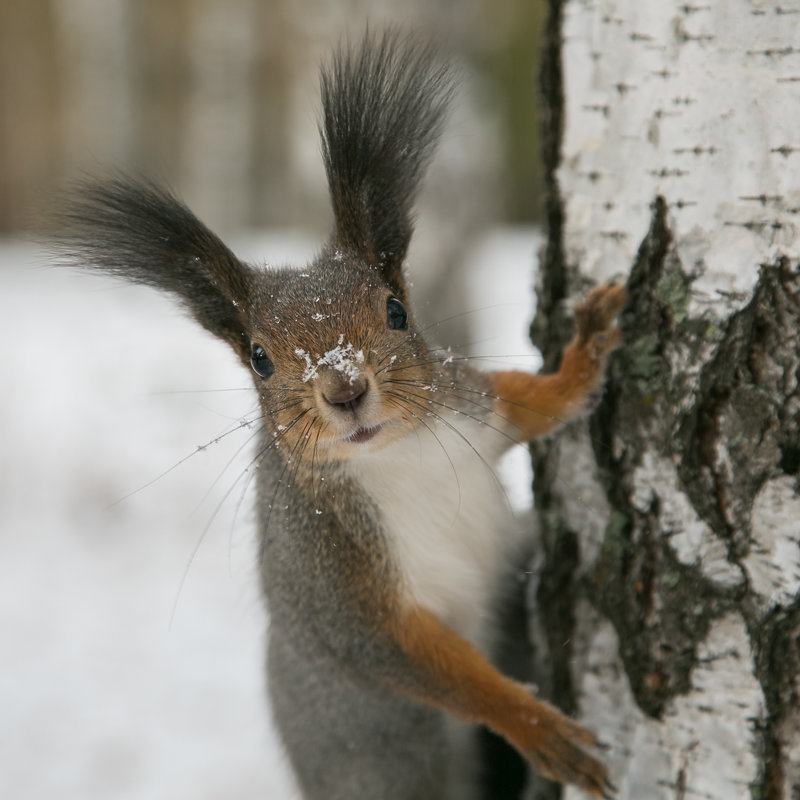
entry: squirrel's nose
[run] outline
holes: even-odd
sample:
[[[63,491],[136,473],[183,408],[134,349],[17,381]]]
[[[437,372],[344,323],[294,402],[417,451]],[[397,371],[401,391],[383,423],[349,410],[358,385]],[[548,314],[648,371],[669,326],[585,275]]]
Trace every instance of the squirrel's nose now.
[[[326,387],[322,394],[323,398],[329,405],[349,411],[354,411],[361,405],[366,396],[368,389],[368,382],[362,375],[351,383],[347,382],[337,383]]]

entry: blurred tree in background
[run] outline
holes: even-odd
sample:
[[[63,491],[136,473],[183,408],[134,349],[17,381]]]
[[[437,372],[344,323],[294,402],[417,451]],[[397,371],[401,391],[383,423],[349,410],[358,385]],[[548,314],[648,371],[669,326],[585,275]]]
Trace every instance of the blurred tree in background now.
[[[317,68],[320,60],[345,33],[356,38],[368,22],[374,30],[390,23],[431,36],[459,66],[464,92],[446,141],[438,178],[460,226],[502,219],[529,222],[539,219],[540,176],[536,111],[538,39],[545,4],[528,0],[411,0],[402,4],[381,0],[71,0],[0,0],[0,233],[21,230],[35,209],[59,186],[82,171],[134,170],[169,184],[213,225],[223,230],[268,225],[326,227],[327,203],[316,133]]]

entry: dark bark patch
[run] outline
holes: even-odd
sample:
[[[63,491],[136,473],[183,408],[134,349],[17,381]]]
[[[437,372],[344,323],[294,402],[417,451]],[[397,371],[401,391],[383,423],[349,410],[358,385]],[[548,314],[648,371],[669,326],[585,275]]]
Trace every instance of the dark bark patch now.
[[[751,616],[748,622],[749,632],[754,645],[757,675],[763,688],[767,709],[766,720],[759,726],[762,760],[761,774],[752,794],[765,800],[796,800],[796,786],[791,796],[786,796],[784,790],[785,779],[782,741],[795,739],[800,728],[800,598],[787,607],[774,608],[764,619]]]
[[[648,515],[627,508],[631,517],[625,524],[627,547],[619,547],[620,531],[614,530],[625,517],[619,509],[612,514],[600,559],[582,587],[583,591],[614,625],[620,639],[620,652],[636,702],[646,714],[659,718],[670,698],[690,690],[692,670],[696,662],[697,645],[705,638],[713,622],[730,607],[729,601],[703,578],[697,568],[680,563],[666,541],[661,537],[658,511],[655,506]]]
[[[681,407],[687,390],[683,382],[674,378],[670,360],[675,348],[691,336],[693,320],[688,319],[688,299],[691,283],[673,252],[666,205],[662,198],[653,200],[651,224],[639,248],[627,287],[632,301],[620,320],[626,345],[612,358],[604,397],[588,423],[599,473],[612,511],[598,561],[580,582],[560,574],[559,605],[573,609],[577,596],[586,596],[614,625],[620,639],[620,652],[636,701],[645,713],[659,718],[671,698],[689,690],[698,644],[704,640],[713,621],[732,607],[733,597],[707,580],[698,567],[681,563],[670,546],[670,532],[663,520],[658,487],[653,487],[653,498],[648,509],[633,504],[633,474],[645,449],[671,459],[674,454],[675,409]],[[537,445],[535,495],[545,536],[564,536],[559,530],[558,503],[562,501],[550,490],[555,460],[548,453],[558,442]],[[540,595],[539,615],[552,614],[549,646],[571,635],[572,615],[555,609],[552,597]],[[548,554],[547,569],[564,570],[564,560],[553,561],[554,551]],[[581,532],[568,532],[579,543]]]
[[[554,370],[563,347],[572,334],[571,320],[564,303],[569,291],[570,278],[577,271],[566,264],[563,236],[564,220],[564,205],[556,173],[560,163],[564,118],[564,96],[563,69],[561,60],[563,0],[549,0],[549,11],[542,44],[540,68],[540,109],[542,129],[542,150],[545,190],[545,218],[548,236],[542,255],[537,288],[537,312],[530,329],[531,339],[543,354],[546,372]]]
[[[797,470],[797,454],[800,450],[800,344],[800,271],[783,258],[775,263],[762,266],[751,300],[729,319],[712,358],[702,367],[696,399],[691,410],[679,421],[676,449],[682,456],[679,472],[684,488],[699,515],[710,524],[716,533],[730,540],[733,559],[747,554],[752,503],[765,482],[779,471]]]

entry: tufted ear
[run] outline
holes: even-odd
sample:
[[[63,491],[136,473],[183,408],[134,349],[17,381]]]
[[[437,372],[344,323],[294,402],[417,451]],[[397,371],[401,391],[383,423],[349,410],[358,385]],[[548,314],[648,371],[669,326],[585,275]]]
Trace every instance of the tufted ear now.
[[[229,249],[179,201],[168,192],[150,183],[122,177],[102,182],[87,182],[74,187],[58,217],[61,232],[56,236],[56,248],[70,264],[99,270],[136,283],[149,285],[172,294],[209,331],[230,344],[243,362],[248,364],[250,347],[247,318],[252,270],[237,259]]]
[[[402,297],[405,293],[402,266],[413,230],[412,207],[441,128],[453,88],[449,70],[438,65],[431,48],[391,32],[375,38],[368,35],[358,49],[342,49],[321,75],[323,117],[321,126],[322,148],[335,220],[332,248],[350,251],[381,271],[386,282]]]

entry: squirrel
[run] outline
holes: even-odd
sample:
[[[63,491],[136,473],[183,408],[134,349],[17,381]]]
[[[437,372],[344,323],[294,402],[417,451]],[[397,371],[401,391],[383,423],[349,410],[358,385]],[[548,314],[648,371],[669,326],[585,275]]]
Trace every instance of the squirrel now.
[[[304,799],[421,800],[471,796],[469,733],[483,725],[503,738],[546,778],[578,786],[591,797],[609,797],[613,789],[603,765],[588,751],[598,743],[593,734],[536,696],[534,690],[503,675],[491,662],[492,606],[507,572],[515,522],[489,467],[513,444],[544,435],[576,416],[601,389],[607,357],[621,342],[614,320],[627,298],[623,286],[597,286],[575,309],[576,332],[555,373],[482,372],[430,345],[411,311],[404,264],[413,226],[413,205],[454,91],[450,69],[437,63],[432,46],[391,32],[340,48],[321,71],[321,141],[334,218],[332,233],[313,262],[302,269],[255,267],[243,263],[171,193],[146,180],[123,176],[82,182],[66,206],[61,247],[71,262],[171,293],[204,328],[228,343],[253,378],[263,425],[257,453],[257,502],[260,576],[269,616],[267,679],[274,718]]]

